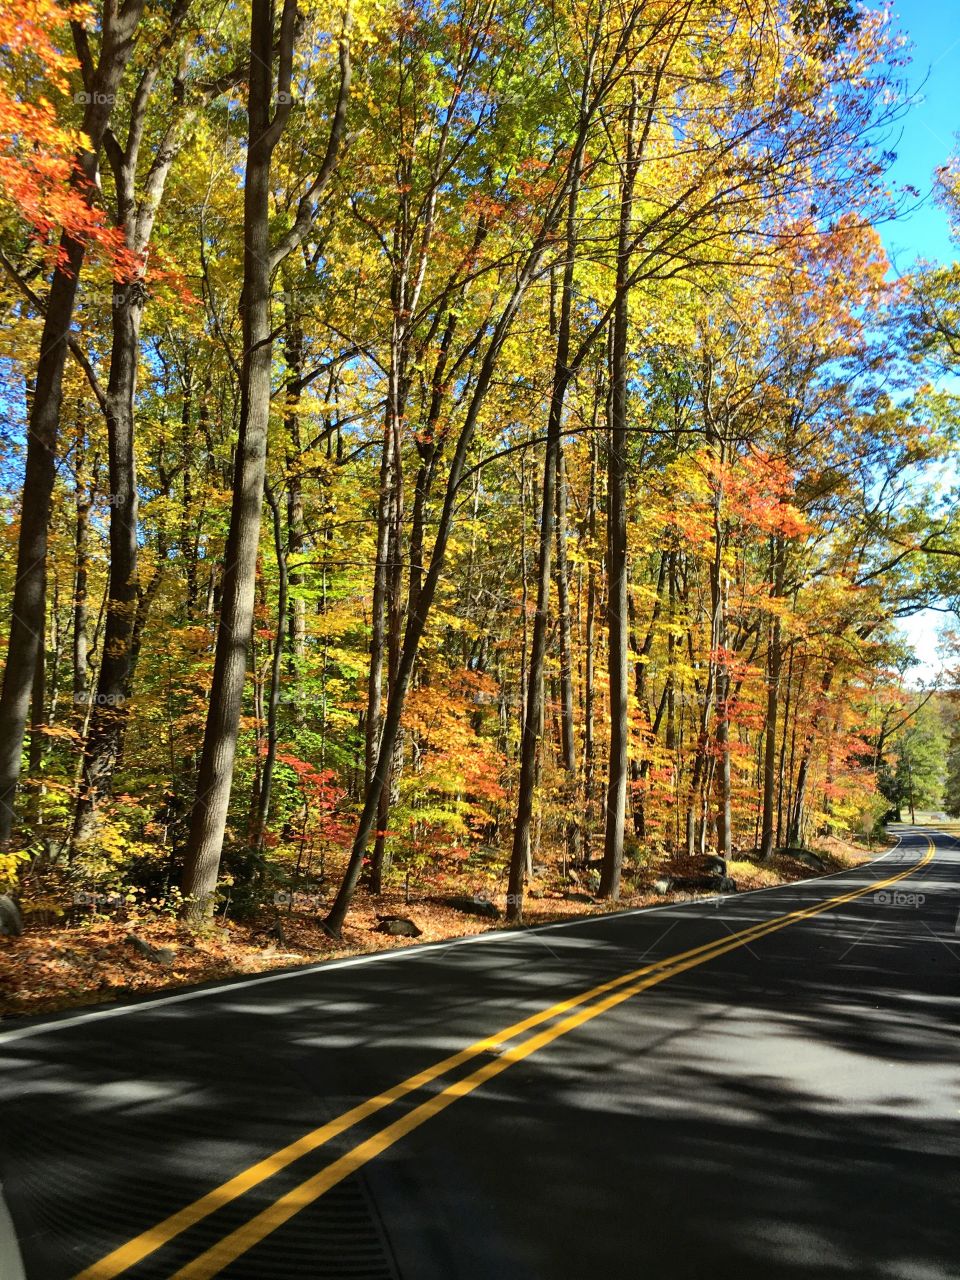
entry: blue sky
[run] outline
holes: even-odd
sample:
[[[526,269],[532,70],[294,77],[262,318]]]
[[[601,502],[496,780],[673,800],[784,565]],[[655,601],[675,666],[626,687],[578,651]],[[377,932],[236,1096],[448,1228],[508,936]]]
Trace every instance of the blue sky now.
[[[913,185],[926,195],[930,191],[934,170],[945,162],[956,146],[956,134],[960,127],[960,0],[901,0],[892,8],[896,24],[913,43],[912,64],[908,71],[910,86],[919,97],[905,116],[892,175],[896,183]],[[949,240],[946,214],[929,199],[913,213],[881,230],[889,252],[900,270],[907,270],[916,256],[951,261],[959,251]]]
[[[896,183],[913,185],[928,197],[935,171],[959,145],[955,137],[960,127],[960,0],[900,0],[892,6],[896,24],[912,41],[912,63],[907,75],[911,86],[918,96],[902,122],[892,177]],[[950,242],[946,214],[928,198],[915,211],[880,230],[897,271],[906,272],[917,257],[948,262],[960,257],[960,248]],[[926,683],[935,677],[940,665],[937,659],[938,632],[945,616],[927,611],[902,624],[922,665],[914,674]]]

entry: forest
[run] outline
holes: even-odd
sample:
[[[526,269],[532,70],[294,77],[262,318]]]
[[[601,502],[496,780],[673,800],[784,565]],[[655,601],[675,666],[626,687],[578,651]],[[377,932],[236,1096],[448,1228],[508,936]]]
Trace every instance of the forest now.
[[[281,916],[307,916],[335,943],[361,900],[386,909],[446,895],[521,923],[544,893],[615,905],[667,870],[766,865],[827,838],[867,842],[891,815],[960,802],[960,751],[947,638],[941,687],[920,689],[900,622],[931,608],[949,618],[960,593],[956,373],[960,356],[960,266],[919,261],[893,269],[882,233],[919,200],[940,201],[960,232],[960,162],[931,174],[932,194],[902,187],[889,177],[908,94],[909,45],[888,8],[831,0],[260,0],[243,6],[194,0],[3,0],[0,22],[0,486],[0,885],[25,927],[73,932],[98,920],[163,921],[180,936],[247,919],[283,932]]]

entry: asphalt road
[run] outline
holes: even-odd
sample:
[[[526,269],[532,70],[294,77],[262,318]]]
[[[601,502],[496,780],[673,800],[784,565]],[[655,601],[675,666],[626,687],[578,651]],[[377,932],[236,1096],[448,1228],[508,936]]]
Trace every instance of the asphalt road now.
[[[0,1033],[1,1178],[28,1280],[242,1277],[248,1280],[532,1280],[845,1277],[960,1278],[960,853],[956,841],[906,829],[899,847],[864,868],[790,887],[395,953],[22,1026]]]

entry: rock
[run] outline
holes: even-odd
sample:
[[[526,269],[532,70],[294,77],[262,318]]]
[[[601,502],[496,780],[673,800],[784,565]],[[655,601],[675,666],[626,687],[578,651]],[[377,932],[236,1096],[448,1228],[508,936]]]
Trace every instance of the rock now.
[[[176,954],[173,949],[166,947],[158,948],[133,934],[129,934],[125,939],[125,943],[131,946],[144,957],[167,968],[173,964]]]
[[[20,936],[22,932],[22,921],[19,910],[14,900],[8,894],[1,894],[0,899],[0,934],[14,936]]]
[[[563,893],[563,898],[570,901],[574,901],[584,903],[593,903],[595,900],[593,896],[584,892],[568,891]]]
[[[463,913],[489,919],[500,919],[502,912],[490,899],[483,897],[471,897],[449,896],[435,899],[438,903],[452,908]]]
[[[422,935],[422,930],[411,919],[399,916],[391,915],[378,917],[377,931],[381,932],[394,937],[418,937]]]
[[[673,877],[667,876],[657,880],[653,886],[654,893],[663,894],[675,891],[694,893],[731,893],[737,891],[736,883],[731,877],[712,874]]]
[[[783,854],[790,857],[808,867],[817,871],[823,872],[827,870],[827,865],[822,858],[808,850],[800,848],[791,848],[787,847],[778,851]]]

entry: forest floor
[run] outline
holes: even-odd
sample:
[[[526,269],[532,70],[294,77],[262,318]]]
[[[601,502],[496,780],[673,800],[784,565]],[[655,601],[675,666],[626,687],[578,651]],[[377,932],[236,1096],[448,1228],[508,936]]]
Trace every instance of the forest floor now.
[[[429,893],[396,891],[374,896],[360,888],[339,942],[326,935],[321,924],[322,905],[265,910],[249,921],[220,920],[201,933],[191,931],[171,917],[116,913],[120,918],[91,915],[65,923],[34,923],[28,913],[21,937],[0,936],[0,1015],[4,1020],[157,993],[210,981],[431,942],[441,942],[504,927],[502,920],[479,918],[437,900],[464,892],[463,882],[451,874],[449,883],[433,882]],[[589,872],[580,874],[580,885],[562,877],[560,866],[541,868],[541,877],[532,883],[524,908],[524,923],[528,926],[711,895],[686,892],[657,892],[652,885],[658,877],[675,877],[699,869],[682,858],[668,858],[646,873],[633,872],[616,904],[591,898]],[[801,860],[781,852],[762,865],[743,853],[727,865],[738,892],[790,883],[819,873]],[[883,847],[831,837],[818,840],[813,849],[830,873],[865,861],[881,852]],[[412,919],[423,933],[414,939],[391,936],[379,930],[380,918],[393,915]],[[145,946],[131,944],[132,934]]]

